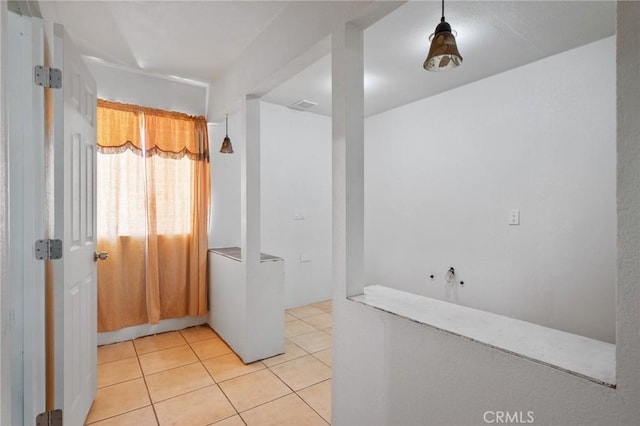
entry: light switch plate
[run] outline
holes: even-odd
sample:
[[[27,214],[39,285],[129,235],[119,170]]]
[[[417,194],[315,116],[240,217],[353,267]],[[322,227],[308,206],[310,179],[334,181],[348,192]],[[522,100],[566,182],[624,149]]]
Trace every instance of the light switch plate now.
[[[516,209],[514,209],[509,211],[509,225],[520,225],[520,211]]]

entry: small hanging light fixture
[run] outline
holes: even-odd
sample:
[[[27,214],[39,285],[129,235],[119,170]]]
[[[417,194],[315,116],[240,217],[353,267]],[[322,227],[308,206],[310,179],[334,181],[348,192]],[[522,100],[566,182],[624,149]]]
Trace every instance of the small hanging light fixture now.
[[[441,21],[437,26],[434,33],[430,36],[431,44],[428,55],[423,65],[424,69],[428,71],[439,71],[451,69],[458,67],[462,63],[463,59],[460,54],[457,47],[455,37],[452,31],[450,24],[445,21],[444,12],[444,0],[442,0],[442,14]]]
[[[228,113],[226,116],[226,134],[221,146],[220,153],[232,154],[234,152],[233,149],[230,139],[228,136]]]

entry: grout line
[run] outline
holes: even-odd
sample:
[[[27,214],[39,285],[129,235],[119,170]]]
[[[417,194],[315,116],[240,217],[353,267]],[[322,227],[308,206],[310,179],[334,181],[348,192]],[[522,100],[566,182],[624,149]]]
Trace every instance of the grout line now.
[[[157,413],[155,409],[155,406],[151,397],[148,385],[146,378],[146,374],[145,374],[143,369],[138,354],[137,358],[138,364],[140,369],[147,393],[148,398],[153,411],[154,416],[156,420],[156,424],[158,425],[160,424]],[[134,346],[135,348],[135,343]]]
[[[324,421],[328,424],[330,424],[330,420],[328,423],[326,420],[321,414],[317,411],[300,395],[296,394],[303,402],[305,404],[314,412]],[[320,383],[322,383],[321,381]]]
[[[154,351],[147,352],[140,354],[137,355],[139,356],[145,356],[159,352],[166,351],[178,348],[182,346],[189,345],[186,341],[185,342],[178,345],[171,346],[154,350]]]
[[[311,355],[323,364],[332,369],[332,365],[331,365],[319,358],[314,355],[316,353],[322,352],[323,351],[320,351],[316,352],[311,354]],[[331,349],[333,348],[328,348]]]
[[[285,338],[286,338],[290,340],[293,338],[307,334],[309,334],[319,330],[314,328],[314,330],[312,331],[305,332],[301,333],[291,336],[286,336],[285,334]]]
[[[290,389],[292,393],[293,393],[297,392],[287,383],[274,371],[270,370],[272,369],[268,367],[268,370],[281,382]]]
[[[236,415],[238,415],[243,423],[246,425],[246,424],[240,415],[239,411],[238,411],[222,388],[213,376],[211,372],[207,369],[202,360],[200,362],[207,373],[210,376],[214,383],[218,388],[224,396],[227,401],[234,411]],[[219,421],[224,420],[223,418]],[[219,356],[223,356],[225,355],[221,355]],[[210,358],[213,359],[215,358]]]
[[[106,388],[110,386],[134,380],[142,377],[142,371],[140,368],[140,376],[132,377],[127,378],[119,381],[107,384],[100,385],[97,383],[98,371],[100,368],[110,364],[134,358],[137,360],[137,356],[132,357],[128,357],[118,360],[114,361],[110,361],[110,362],[97,365],[96,372],[96,389]]]
[[[132,409],[121,413],[110,416],[104,418],[98,419],[91,423],[86,423],[83,425],[88,426],[95,425],[96,423],[111,419],[120,416],[139,410],[143,409],[147,407],[152,407],[153,410],[152,404],[151,404],[140,407]]]
[[[215,336],[213,337],[209,337],[205,339],[197,340],[192,342],[188,342],[186,343],[190,345],[200,343],[210,340],[214,340],[217,339],[222,340],[219,336]]]
[[[152,405],[153,405],[165,402],[173,399],[179,397],[186,395],[193,392],[199,391],[211,386],[215,385],[215,381],[213,384],[208,384],[192,389],[190,389],[181,393],[159,400],[155,402],[152,401]]]
[[[331,424],[325,420],[323,416],[322,416],[301,397],[297,392],[293,391],[293,392],[287,394],[269,401],[259,404],[254,407],[250,408],[238,413],[241,418],[246,426],[246,423],[242,417],[242,413],[247,413],[247,412],[258,408],[289,396],[294,395],[297,397],[314,412],[326,423]]]
[[[244,410],[237,413],[240,415],[242,414],[260,407],[276,401],[291,395],[296,395],[295,390],[291,392],[286,394],[269,401],[264,402],[259,404],[255,406]]]
[[[322,380],[321,381],[310,385],[300,389],[297,391],[296,392],[296,393],[307,389],[309,388],[317,385],[328,381],[333,379],[333,377],[330,377],[330,378]]]
[[[186,343],[186,341],[182,335],[180,334],[179,330],[171,330],[173,331],[169,331],[158,333],[153,334],[145,336],[138,337],[134,339],[129,340],[133,343],[135,350],[136,348],[136,352],[138,352],[137,347],[135,343],[135,341],[147,339],[147,340],[151,340],[151,338],[152,338],[166,334],[175,333]],[[174,346],[174,345],[173,345],[166,347],[169,348]],[[165,348],[161,348],[160,350],[163,349],[167,349]],[[180,345],[176,345],[175,346],[179,346]]]
[[[104,386],[97,388],[98,389],[105,389],[114,386],[130,382],[140,379],[142,376],[134,378],[124,380],[120,382],[114,383]]]
[[[170,371],[180,368],[193,365],[201,362],[200,360],[196,360],[196,361],[181,365],[158,371],[151,373],[145,373],[142,369],[143,375],[144,376],[151,376]]]
[[[235,416],[237,416],[241,419],[242,423],[246,426],[246,424],[238,412],[236,410],[236,413],[224,418],[222,418],[218,420],[211,424],[207,424],[210,426],[214,426],[219,423],[229,419]],[[234,409],[235,411],[235,408]]]
[[[225,353],[218,355],[210,357],[205,358],[201,358],[196,354],[197,357],[199,361],[207,361],[209,360],[218,358],[223,356],[228,355],[235,352],[231,351],[231,352]]]
[[[268,368],[266,365],[262,364],[262,368],[247,372],[239,374],[239,375],[226,379],[218,381],[216,381],[217,384],[228,382],[228,381],[251,374],[264,370]],[[215,377],[214,380],[215,381]]]
[[[187,342],[176,345],[174,345],[157,349],[155,349],[152,351],[145,352],[143,353],[139,353],[136,348],[136,352],[137,356],[142,356],[147,355],[166,350],[178,348],[177,347],[183,346],[189,343],[185,343]]]
[[[137,355],[134,354],[133,356],[129,356],[106,362],[101,363],[97,364],[97,367],[103,366],[128,359],[133,358],[137,358]]]
[[[301,358],[307,355],[311,355],[307,352],[303,350],[305,349],[299,348],[305,352],[305,354],[292,358],[282,361],[275,363],[277,364],[269,365],[263,363],[265,365],[265,367],[270,368],[275,367],[288,362],[291,361]]]

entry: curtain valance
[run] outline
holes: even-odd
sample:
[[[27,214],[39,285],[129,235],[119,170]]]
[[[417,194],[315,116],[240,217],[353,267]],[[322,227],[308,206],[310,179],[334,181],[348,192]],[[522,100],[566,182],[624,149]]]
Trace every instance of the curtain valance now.
[[[206,119],[202,116],[192,116],[183,113],[166,111],[152,108],[114,102],[98,99],[98,119],[103,125],[98,129],[104,129],[98,138],[98,151],[104,154],[112,154],[119,153],[129,150],[139,155],[151,156],[156,155],[161,157],[179,159],[186,156],[194,160],[209,160],[208,141],[203,136],[207,134]]]

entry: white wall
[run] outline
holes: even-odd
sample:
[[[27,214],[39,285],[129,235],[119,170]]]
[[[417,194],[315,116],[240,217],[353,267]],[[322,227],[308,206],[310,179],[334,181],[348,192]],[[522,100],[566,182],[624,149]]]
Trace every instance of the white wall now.
[[[331,186],[330,141],[331,123],[328,117],[261,102],[261,251],[285,258],[285,307],[292,307],[331,298]],[[212,192],[212,218],[209,242],[211,247],[240,246],[240,153],[243,148],[240,113],[229,116],[229,135],[236,153],[231,155],[218,153],[225,131],[224,122],[210,128]],[[293,220],[294,209],[301,209],[305,220]],[[301,253],[310,261],[301,262]]]
[[[168,79],[140,73],[116,67],[105,65],[92,61],[86,61],[90,71],[96,80],[98,88],[98,97],[112,101],[132,104],[174,111],[182,112],[193,115],[206,115],[207,95],[207,87],[199,86],[173,81]]]
[[[483,418],[485,411],[523,412],[526,421],[528,411],[533,411],[534,425],[557,426],[581,425],[633,425],[621,410],[624,400],[618,391],[558,370],[492,348],[403,318],[343,299],[334,302],[333,413],[332,424],[357,426],[424,425],[450,426],[487,424]],[[631,399],[627,408],[637,404],[637,400]]]
[[[616,167],[615,162],[615,38],[609,38],[369,118],[366,122],[365,185],[366,284],[380,284],[489,311],[610,342],[615,340]],[[445,284],[444,273],[453,265],[460,280],[465,281],[464,287]],[[521,210],[521,226],[508,226],[509,209]]]
[[[261,112],[262,197],[261,202],[262,215],[261,236],[262,251],[285,258],[285,306],[292,307],[328,299],[332,296],[331,275],[331,118],[317,114],[297,111],[284,107],[263,102]],[[303,212],[304,220],[294,220],[294,209]]]
[[[209,126],[210,163],[212,196],[211,197],[211,217],[209,231],[209,248],[232,247],[240,247],[241,241],[241,200],[240,195],[241,159],[239,154],[244,147],[244,138],[242,128],[242,118],[240,113],[229,114],[229,130],[228,134],[234,150],[234,154],[224,154],[219,152],[223,140],[225,136],[225,121]]]

